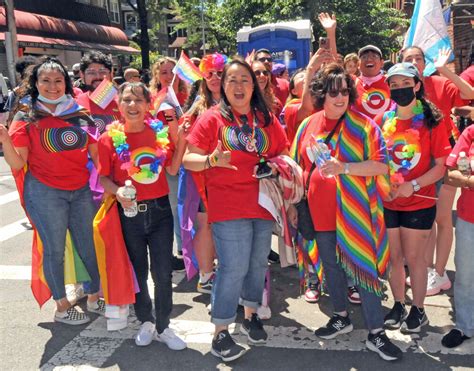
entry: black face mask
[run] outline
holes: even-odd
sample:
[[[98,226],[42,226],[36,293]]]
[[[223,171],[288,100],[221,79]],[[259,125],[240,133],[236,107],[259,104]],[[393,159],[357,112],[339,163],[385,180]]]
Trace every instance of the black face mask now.
[[[415,98],[415,96],[414,87],[408,87],[404,88],[401,88],[390,90],[391,98],[397,105],[404,107],[409,105]]]

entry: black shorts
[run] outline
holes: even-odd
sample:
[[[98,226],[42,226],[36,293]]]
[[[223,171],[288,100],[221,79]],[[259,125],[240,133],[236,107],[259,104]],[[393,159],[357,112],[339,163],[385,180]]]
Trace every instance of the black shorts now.
[[[402,227],[411,229],[424,230],[430,230],[432,227],[435,220],[436,214],[436,206],[432,207],[413,211],[400,211],[384,208],[384,217],[387,228],[397,228]]]

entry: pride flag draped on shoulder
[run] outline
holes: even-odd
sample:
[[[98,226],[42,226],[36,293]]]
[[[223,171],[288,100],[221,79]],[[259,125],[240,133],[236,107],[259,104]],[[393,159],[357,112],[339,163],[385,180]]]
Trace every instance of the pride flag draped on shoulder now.
[[[423,50],[426,60],[426,67],[423,75],[428,76],[434,73],[436,69],[433,63],[434,59],[438,56],[439,50],[443,48],[447,48],[452,49],[450,40],[447,32],[447,28],[439,0],[416,0],[413,14],[410,26],[405,39],[404,48],[411,46],[418,46]],[[450,60],[454,59],[453,55]]]
[[[202,79],[202,75],[198,67],[195,66],[193,62],[189,59],[183,50],[179,59],[177,63],[173,69],[173,73],[179,76],[183,80],[190,84],[192,84],[198,80]]]

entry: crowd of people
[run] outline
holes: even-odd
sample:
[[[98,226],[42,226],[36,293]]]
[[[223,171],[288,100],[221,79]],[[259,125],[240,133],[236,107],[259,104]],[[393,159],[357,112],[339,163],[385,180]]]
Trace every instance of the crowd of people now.
[[[336,17],[323,13],[318,17],[328,36],[304,68],[291,72],[282,64],[274,64],[270,50],[260,48],[247,59],[214,53],[193,60],[203,77],[190,87],[173,72],[178,61],[165,56],[153,65],[149,85],[134,68],[126,69],[120,79],[114,78],[112,58],[100,52],[87,53],[73,68],[73,79],[59,59],[26,57],[17,65],[22,83],[9,94],[8,127],[0,124],[0,138],[5,159],[17,176],[24,176],[24,187],[20,190],[26,213],[43,244],[43,275],[57,305],[53,320],[72,325],[87,323],[91,318],[74,303],[86,294],[88,312],[104,314],[107,304],[101,296],[101,282],[94,243],[93,218],[106,196],[116,199],[123,240],[138,285],[133,306],[141,326],[135,338],[137,346],[148,346],[154,339],[165,343],[171,350],[183,350],[188,345],[169,327],[172,308],[172,272],[198,265],[198,292],[211,295],[210,314],[215,330],[210,353],[228,362],[241,357],[248,349],[235,342],[227,328],[236,320],[238,304],[245,308],[241,330],[251,344],[264,344],[268,337],[262,320],[270,317],[266,287],[270,262],[279,261],[271,246],[273,233],[279,234],[284,249],[291,249],[304,273],[304,299],[311,303],[318,302],[323,286],[334,309],[328,324],[314,331],[317,337],[328,340],[353,331],[347,302],[360,304],[368,334],[365,346],[386,361],[400,360],[402,352],[387,336],[385,329],[398,329],[405,333],[419,333],[429,320],[424,308],[425,296],[438,294],[452,286],[445,269],[453,240],[452,209],[457,188],[462,188],[457,207],[454,294],[457,325],[441,339],[444,346],[455,347],[474,335],[473,293],[474,185],[474,125],[460,127],[452,118],[453,108],[467,106],[474,97],[472,66],[460,77],[446,66],[451,51],[442,49],[435,63],[437,74],[424,77],[425,60],[423,50],[413,45],[400,52],[399,62],[390,66],[377,46],[367,45],[343,57],[336,53]],[[187,240],[178,211],[182,189],[188,187],[184,174],[191,179],[197,195],[192,220],[193,259],[183,259],[182,252]],[[64,276],[65,239],[68,232],[91,280],[81,285],[66,287]],[[104,80],[121,82],[117,95],[106,107],[99,106],[91,96]],[[156,110],[165,89],[174,90],[179,106]],[[385,311],[381,301],[388,281],[394,300],[393,308]],[[147,279],[150,272],[154,285],[154,305],[148,292]],[[413,289],[410,311],[405,304],[407,284]],[[135,187],[136,197],[130,197],[128,181]],[[177,246],[177,255],[173,255],[173,241]]]

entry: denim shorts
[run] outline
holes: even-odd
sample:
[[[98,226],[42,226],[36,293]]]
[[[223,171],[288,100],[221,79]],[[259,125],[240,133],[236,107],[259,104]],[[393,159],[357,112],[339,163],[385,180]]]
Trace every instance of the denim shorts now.
[[[411,229],[424,230],[430,230],[432,227],[435,220],[436,214],[436,206],[433,207],[411,211],[403,211],[393,210],[385,208],[384,211],[384,217],[387,228],[397,228],[402,227]]]

